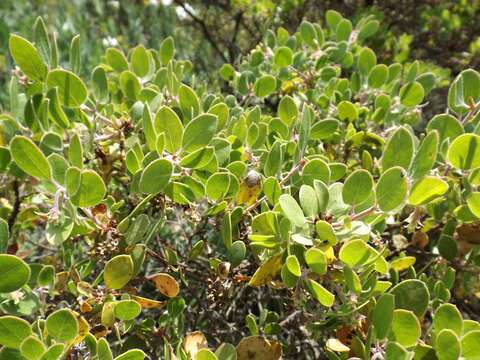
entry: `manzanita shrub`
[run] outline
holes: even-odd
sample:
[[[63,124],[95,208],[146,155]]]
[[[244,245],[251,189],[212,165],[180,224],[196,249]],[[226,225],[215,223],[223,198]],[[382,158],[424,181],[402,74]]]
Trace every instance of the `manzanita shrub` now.
[[[32,42],[14,33],[9,38],[10,53],[17,66],[10,83],[11,111],[0,116],[1,215],[0,235],[0,359],[54,360],[59,359],[136,360],[147,359],[241,359],[322,358],[475,360],[480,358],[480,325],[478,319],[480,248],[480,73],[471,69],[463,71],[451,84],[443,113],[427,118],[422,114],[437,80],[432,72],[420,72],[418,63],[381,65],[367,43],[379,27],[378,21],[368,17],[355,24],[330,10],[323,25],[303,22],[294,35],[281,28],[265,34],[265,41],[235,66],[226,63],[220,70],[222,91],[197,82],[190,61],[176,60],[173,41],[168,37],[155,50],[139,45],[126,53],[111,47],[88,79],[80,77],[80,38],[73,38],[68,56],[58,51],[54,36],[48,34],[41,19],[35,21]]]

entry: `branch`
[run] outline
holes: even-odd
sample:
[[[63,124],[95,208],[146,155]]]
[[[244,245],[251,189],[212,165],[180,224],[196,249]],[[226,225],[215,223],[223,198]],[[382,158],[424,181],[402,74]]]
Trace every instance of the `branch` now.
[[[218,46],[217,43],[211,34],[207,26],[203,20],[199,18],[184,4],[182,0],[175,0],[175,4],[179,5],[191,18],[193,21],[199,25],[206,39],[211,45],[213,48],[220,56],[225,63],[229,63],[228,59],[222,51]]]
[[[15,179],[13,183],[13,189],[15,196],[15,200],[12,211],[8,219],[8,226],[10,234],[12,233],[12,229],[15,223],[15,222],[20,210],[21,200],[19,189],[19,184],[17,180]]]

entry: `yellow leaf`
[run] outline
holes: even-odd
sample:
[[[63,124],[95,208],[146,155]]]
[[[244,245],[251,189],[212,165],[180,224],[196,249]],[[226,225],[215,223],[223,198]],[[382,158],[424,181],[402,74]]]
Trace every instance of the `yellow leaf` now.
[[[243,338],[237,346],[236,348],[237,352],[237,360],[276,360],[281,359],[282,355],[282,348],[280,344],[276,341],[268,340],[262,336],[248,336],[250,337]]]
[[[262,188],[262,184],[260,175],[254,170],[250,170],[245,178],[240,185],[236,200],[238,204],[243,204],[250,205],[254,203],[260,193]]]
[[[269,259],[258,268],[252,277],[249,283],[250,286],[257,287],[268,283],[272,281],[281,270],[282,266],[282,253],[274,256]]]
[[[391,262],[391,266],[394,270],[399,271],[403,271],[403,270],[407,269],[415,263],[416,259],[416,258],[411,256],[407,256],[405,257],[397,258]]]
[[[132,298],[140,304],[142,308],[146,309],[157,308],[161,307],[161,306],[165,305],[165,302],[161,301],[158,301],[142,297],[138,296],[132,296]]]
[[[336,352],[348,352],[350,351],[349,347],[345,346],[342,342],[337,339],[333,338],[331,338],[327,340],[326,345],[329,350]]]
[[[77,337],[73,340],[73,344],[77,344],[83,341],[88,334],[89,334],[89,330],[90,328],[88,322],[83,317],[78,314],[74,313],[77,317],[77,321],[79,329],[79,331]]]
[[[196,332],[187,333],[184,339],[184,349],[188,356],[189,353],[192,359],[196,359],[196,355],[199,350],[204,348],[208,348],[208,344],[206,339],[203,333],[199,331],[194,331]]]
[[[146,277],[150,280],[154,282],[157,289],[164,295],[171,298],[177,296],[179,292],[179,285],[177,281],[171,275],[164,273],[159,273]]]
[[[336,259],[333,248],[331,245],[327,244],[323,244],[319,246],[319,249],[323,251],[325,253],[328,265],[329,263],[330,265],[333,261],[337,260]]]
[[[103,306],[101,314],[101,324],[108,328],[112,326],[113,325],[115,321],[115,317],[114,312],[115,302],[111,301],[112,302],[107,302],[103,304]]]

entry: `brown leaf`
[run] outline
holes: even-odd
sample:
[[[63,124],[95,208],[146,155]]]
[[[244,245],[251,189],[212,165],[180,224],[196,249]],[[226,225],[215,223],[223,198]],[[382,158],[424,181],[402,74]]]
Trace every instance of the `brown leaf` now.
[[[196,359],[196,355],[199,350],[204,348],[208,348],[208,343],[203,333],[199,331],[194,331],[196,332],[187,333],[184,339],[184,349],[188,356],[189,353],[192,359]]]
[[[262,336],[251,336],[242,339],[236,348],[237,354],[237,360],[276,360],[281,359],[282,355],[282,349],[281,345],[277,342],[268,340]]]
[[[164,295],[171,298],[177,296],[179,292],[179,285],[177,281],[171,275],[164,273],[159,273],[152,275],[148,276],[147,278],[155,283],[156,288]]]

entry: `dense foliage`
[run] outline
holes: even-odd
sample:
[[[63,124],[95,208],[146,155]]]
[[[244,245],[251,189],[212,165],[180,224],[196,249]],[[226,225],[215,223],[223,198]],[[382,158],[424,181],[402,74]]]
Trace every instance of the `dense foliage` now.
[[[16,65],[9,87],[10,111],[0,115],[0,170],[2,183],[0,217],[0,359],[54,360],[59,359],[236,359],[323,358],[475,360],[480,357],[479,293],[480,239],[480,74],[471,68],[463,71],[451,82],[442,112],[427,118],[428,103],[424,100],[439,83],[436,74],[418,63],[383,65],[368,45],[382,27],[372,15],[353,23],[335,11],[326,11],[324,25],[303,21],[294,33],[282,28],[264,33],[263,40],[236,64],[225,63],[219,70],[223,91],[194,76],[194,63],[176,57],[174,40],[167,36],[156,49],[139,45],[125,53],[110,46],[88,76],[82,75],[80,37],[73,37],[68,50],[58,45],[40,17],[35,21],[31,40],[12,33],[9,37],[9,52]]]

